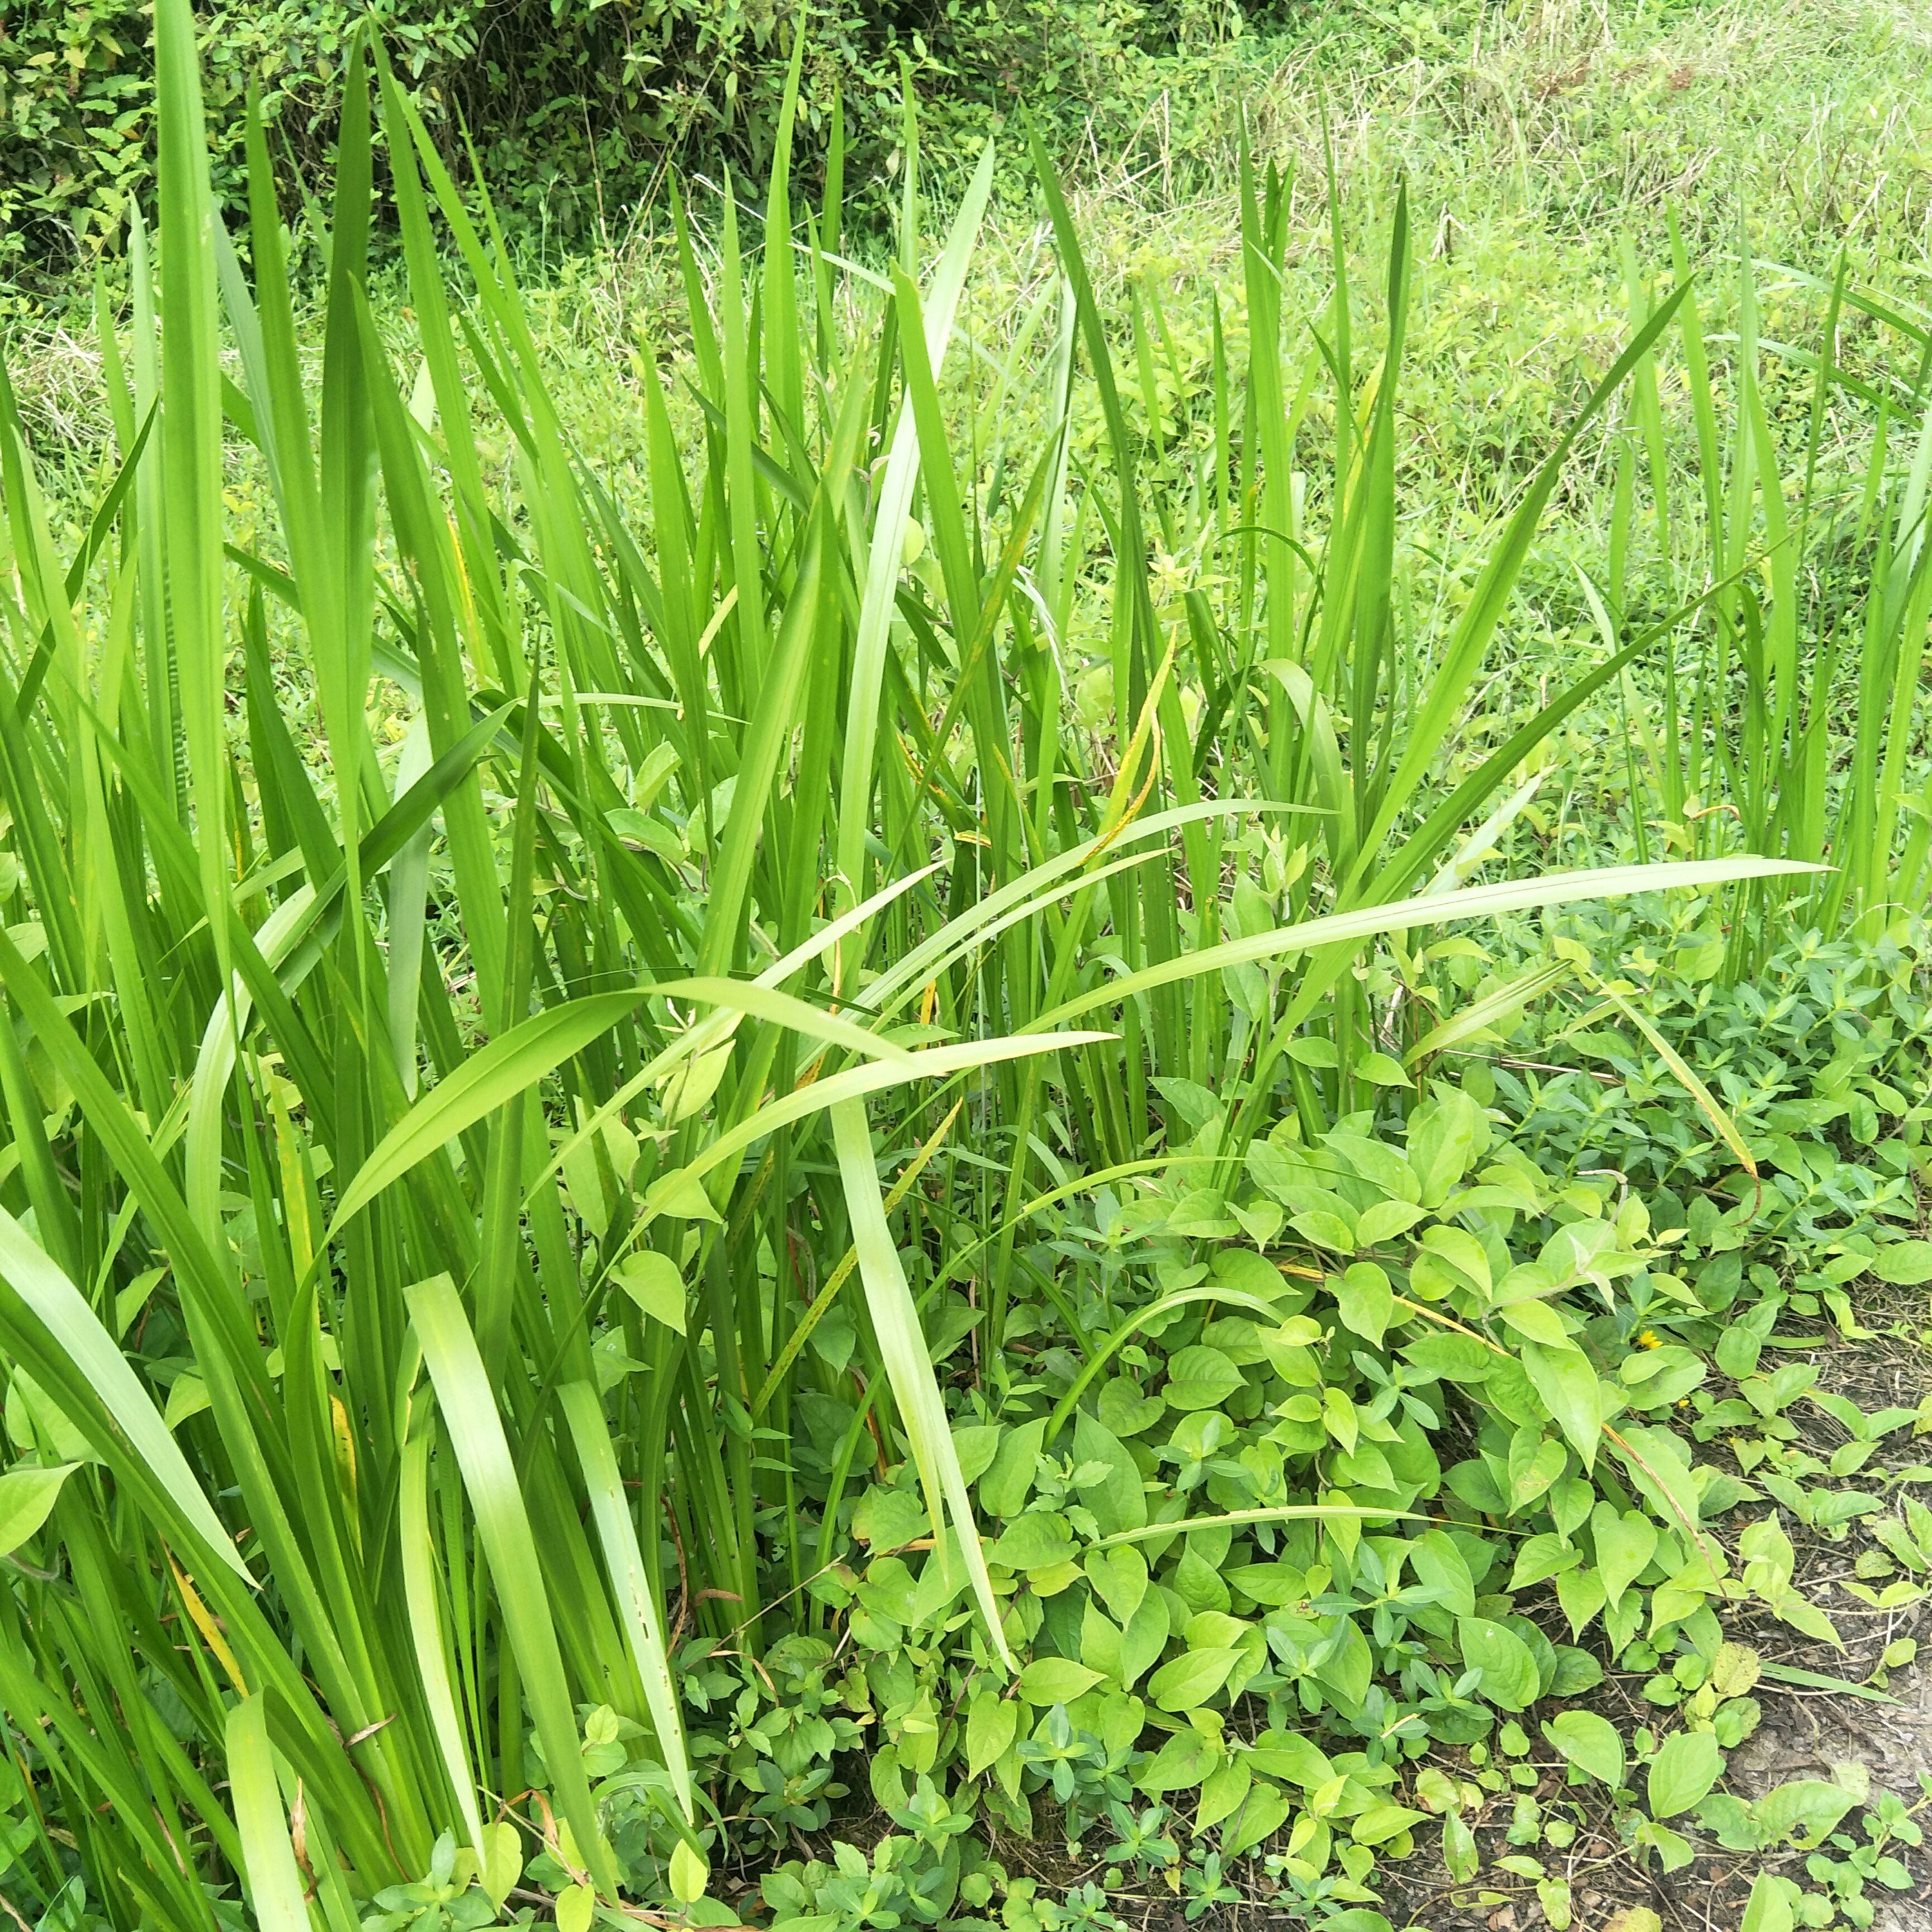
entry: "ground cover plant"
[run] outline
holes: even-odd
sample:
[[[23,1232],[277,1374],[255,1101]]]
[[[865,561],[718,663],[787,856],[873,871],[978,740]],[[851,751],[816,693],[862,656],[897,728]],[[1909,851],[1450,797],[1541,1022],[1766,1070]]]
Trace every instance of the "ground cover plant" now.
[[[1781,1663],[1778,1626],[1835,1650],[1844,1636],[1801,1572],[1804,1551],[1858,1537],[1856,1582],[1891,1618],[1932,1561],[1922,1466],[1893,1453],[1930,1412],[1825,1388],[1780,1351],[1862,1327],[1857,1285],[1932,1277],[1920,1234],[1925,761],[1913,699],[1932,586],[1923,542],[1926,330],[1846,272],[1810,290],[1810,347],[1764,340],[1749,262],[1630,278],[1628,315],[1546,446],[1426,576],[1402,534],[1403,368],[1420,250],[1406,202],[1391,202],[1372,289],[1338,232],[1318,302],[1298,310],[1288,177],[1244,169],[1238,297],[1195,317],[1146,296],[1102,311],[1070,210],[1043,154],[1031,160],[1050,265],[995,347],[964,326],[994,158],[938,225],[903,168],[896,250],[848,254],[836,145],[818,200],[796,203],[781,157],[760,220],[734,196],[676,260],[675,338],[639,338],[636,462],[598,460],[572,432],[488,205],[465,196],[380,53],[350,62],[312,336],[290,291],[281,202],[258,121],[249,133],[250,220],[217,220],[190,21],[162,0],[162,190],[122,316],[103,300],[112,460],[86,514],[48,491],[10,391],[0,398],[10,593],[0,784],[8,812],[0,1342],[9,1592],[0,1600],[9,1862],[0,1892],[28,1924],[1105,1924],[1164,1897],[1189,1920],[1261,1901],[1348,1932],[1388,1924],[1390,1870],[1439,1870],[1444,1898],[1517,1886],[1553,1924],[1587,1910],[1568,1853],[1667,1876],[1713,1847],[1750,1860],[1753,1931],[1870,1912],[1910,1872],[1914,1796],[1850,1775],[1720,1788]],[[1490,702],[1546,516],[1587,465],[1603,482],[1616,567],[1575,580],[1594,642],[1531,701]],[[1615,721],[1624,811],[1568,845],[1546,793],[1564,735]],[[378,312],[367,271],[374,218],[372,94],[390,166],[409,313]],[[1688,399],[1694,487],[1672,482],[1664,396]],[[1608,1666],[1655,1714],[1620,1726],[1594,1701]],[[1864,1672],[1897,1672],[1912,1640],[1890,1634]]]

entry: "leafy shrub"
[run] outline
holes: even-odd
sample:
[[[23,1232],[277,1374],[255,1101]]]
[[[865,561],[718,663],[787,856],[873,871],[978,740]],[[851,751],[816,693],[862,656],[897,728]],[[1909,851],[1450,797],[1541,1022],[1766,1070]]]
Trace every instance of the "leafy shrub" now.
[[[316,185],[334,138],[344,50],[355,23],[373,18],[416,101],[452,156],[466,128],[502,206],[521,226],[566,238],[592,235],[652,194],[668,169],[730,162],[761,173],[766,167],[798,10],[788,0],[651,0],[628,7],[593,0],[202,0],[196,11],[214,127],[217,195],[238,201],[242,102],[252,87],[304,186]],[[1143,0],[960,0],[943,7],[909,0],[807,0],[802,112],[808,128],[821,130],[842,100],[854,145],[855,182],[890,166],[899,132],[903,68],[928,105],[926,139],[956,148],[1018,101],[1048,121],[1100,118],[1112,145],[1125,141],[1168,56],[1241,32],[1246,0],[1191,0],[1172,8]],[[0,20],[0,273],[74,260],[115,240],[128,198],[150,184],[155,162],[152,4],[137,0],[17,0]]]

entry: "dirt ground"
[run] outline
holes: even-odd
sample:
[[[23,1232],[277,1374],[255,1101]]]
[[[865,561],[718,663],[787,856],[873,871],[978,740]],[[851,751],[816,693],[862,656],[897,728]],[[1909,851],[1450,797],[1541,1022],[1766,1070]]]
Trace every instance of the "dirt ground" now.
[[[1916,1639],[1920,1653],[1911,1665],[1892,1671],[1877,1699],[1762,1680],[1753,1691],[1764,1712],[1758,1729],[1730,1755],[1725,1788],[1748,1801],[1792,1778],[1842,1779],[1841,1766],[1863,1767],[1874,1796],[1888,1790],[1914,1805],[1932,1788],[1932,1603],[1876,1611],[1840,1587],[1872,1541],[1857,1524],[1840,1542],[1810,1533],[1786,1517],[1798,1556],[1796,1582],[1832,1617],[1846,1643],[1844,1652],[1803,1637],[1763,1612],[1742,1607],[1726,1615],[1726,1634],[1758,1650],[1766,1662],[1864,1686],[1895,1640]],[[1685,1832],[1701,1849],[1694,1864],[1671,1875],[1640,1868],[1604,1818],[1598,1831],[1582,1830],[1562,1864],[1546,1851],[1537,1855],[1571,1882],[1576,1912],[1570,1932],[1624,1932],[1618,1914],[1654,1912],[1666,1932],[1737,1932],[1755,1875],[1766,1868],[1805,1882],[1804,1853],[1738,1855],[1714,1850],[1693,1826]],[[1926,1343],[1923,1293],[1878,1289],[1886,1300],[1861,1306],[1863,1321],[1882,1331],[1858,1340],[1823,1334],[1816,1352],[1780,1351],[1780,1359],[1814,1360],[1820,1389],[1847,1395],[1866,1415],[1888,1407],[1916,1408],[1932,1390],[1932,1348]],[[1412,1860],[1383,1867],[1376,1875],[1391,1924],[1429,1932],[1543,1932],[1548,1924],[1532,1885],[1486,1868],[1472,1888],[1449,1888],[1432,1846],[1424,1845]],[[1867,1888],[1876,1908],[1872,1932],[1932,1932],[1932,1847],[1889,1846],[1917,1881],[1908,1892]],[[1894,1498],[1886,1473],[1932,1460],[1932,1443],[1906,1430],[1889,1438],[1862,1472],[1844,1484]],[[1624,1732],[1656,1716],[1639,1698],[1642,1676],[1611,1673],[1595,1700]],[[1848,1437],[1840,1425],[1802,1400],[1790,1413],[1813,1453],[1825,1458]],[[1506,1852],[1507,1799],[1497,1822],[1477,1827],[1486,1862]],[[1559,1769],[1551,1762],[1538,1790],[1540,1798],[1565,1792]],[[1726,1540],[1760,1509],[1747,1504]],[[1253,1932],[1252,1915],[1242,1914],[1243,1932]],[[1932,1502],[1932,1484],[1914,1492]]]

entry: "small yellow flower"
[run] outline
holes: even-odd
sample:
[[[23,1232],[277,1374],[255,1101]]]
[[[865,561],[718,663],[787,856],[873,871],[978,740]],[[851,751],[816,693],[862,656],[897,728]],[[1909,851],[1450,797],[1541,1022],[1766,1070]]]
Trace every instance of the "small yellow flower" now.
[[[1654,1349],[1661,1346],[1659,1336],[1652,1330],[1646,1329],[1640,1332],[1634,1338],[1636,1346],[1646,1349]]]

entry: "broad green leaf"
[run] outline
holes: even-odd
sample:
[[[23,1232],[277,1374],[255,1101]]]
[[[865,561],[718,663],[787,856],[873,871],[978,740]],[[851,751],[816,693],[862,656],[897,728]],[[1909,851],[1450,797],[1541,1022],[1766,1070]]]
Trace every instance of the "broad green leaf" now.
[[[0,1476],[0,1556],[9,1555],[38,1531],[50,1514],[64,1484],[78,1465],[70,1462],[43,1467],[17,1465]]]
[[[1521,1510],[1542,1496],[1562,1473],[1567,1461],[1567,1451],[1562,1441],[1542,1436],[1539,1428],[1527,1426],[1518,1431],[1512,1442],[1509,1460],[1509,1503],[1512,1512]]]
[[[1637,1489],[1660,1520],[1676,1530],[1695,1534],[1702,1510],[1699,1492],[1690,1477],[1689,1446],[1672,1432],[1657,1427],[1625,1425],[1612,1432],[1612,1448]]]
[[[1120,1678],[1124,1688],[1131,1689],[1160,1658],[1171,1634],[1171,1612],[1166,1598],[1158,1588],[1149,1588],[1125,1621],[1120,1647]],[[1108,1553],[1116,1556],[1126,1552],[1118,1551]]]
[[[1088,1552],[1084,1562],[1085,1572],[1100,1598],[1116,1619],[1123,1622],[1131,1618],[1148,1594],[1150,1578],[1146,1558],[1138,1550],[1128,1545]]]
[[[674,1126],[701,1114],[710,1102],[730,1065],[735,1049],[728,1044],[679,1062],[666,1078],[664,1092],[664,1119]]]
[[[1417,1203],[1401,1200],[1390,1200],[1375,1202],[1364,1210],[1356,1220],[1355,1236],[1358,1244],[1363,1247],[1374,1247],[1394,1240],[1425,1217],[1426,1211]]]
[[[1352,1264],[1333,1286],[1342,1321],[1347,1328],[1374,1346],[1379,1346],[1394,1312],[1393,1291],[1386,1271],[1372,1262],[1361,1262]]]
[[[1168,1362],[1165,1396],[1171,1408],[1188,1412],[1216,1408],[1243,1382],[1242,1372],[1219,1349],[1196,1344],[1178,1351]]]
[[[1148,1519],[1148,1498],[1140,1471],[1120,1439],[1083,1410],[1076,1415],[1073,1448],[1079,1495],[1103,1535],[1144,1526]]]
[[[1389,1055],[1373,1051],[1363,1055],[1355,1064],[1356,1075],[1373,1084],[1382,1087],[1412,1087],[1414,1084],[1400,1063]]]
[[[966,1729],[967,1767],[968,1776],[977,1776],[1005,1755],[1016,1736],[1019,1708],[1017,1702],[988,1688],[975,1694],[968,1706]]]
[[[1418,1582],[1435,1591],[1442,1607],[1457,1617],[1473,1617],[1475,1610],[1475,1589],[1468,1562],[1452,1537],[1445,1531],[1431,1529],[1417,1539],[1409,1550],[1409,1567]]]
[[[1179,1714],[1201,1707],[1226,1683],[1241,1654],[1228,1647],[1189,1651],[1156,1670],[1148,1682],[1148,1694],[1160,1709]]]
[[[1487,1298],[1492,1292],[1492,1272],[1488,1250],[1473,1235],[1462,1228],[1442,1222],[1426,1229],[1422,1240],[1425,1251],[1445,1261],[1460,1277],[1480,1296]]]
[[[1067,1519],[1057,1511],[1032,1511],[1018,1516],[986,1550],[987,1559],[1007,1569],[1023,1572],[1051,1568],[1069,1559],[1076,1550]]]
[[[1630,1583],[1648,1566],[1656,1550],[1658,1532],[1655,1523],[1637,1511],[1618,1512],[1613,1504],[1599,1502],[1592,1513],[1590,1526],[1597,1554],[1598,1570],[1606,1600],[1613,1608]]]
[[[997,1424],[971,1424],[955,1426],[952,1432],[963,1477],[969,1486],[976,1484],[992,1466],[1004,1432]],[[986,1500],[982,1493],[980,1498],[983,1505]]]
[[[1487,1618],[1468,1615],[1457,1619],[1458,1642],[1466,1666],[1481,1672],[1480,1694],[1502,1708],[1514,1712],[1527,1708],[1540,1693],[1540,1678],[1534,1654],[1521,1638],[1502,1624]]]
[[[1252,1784],[1236,1814],[1224,1825],[1221,1834],[1222,1856],[1232,1859],[1270,1839],[1286,1820],[1293,1803],[1290,1793],[1257,1778]]]
[[[1232,1757],[1224,1760],[1204,1782],[1196,1808],[1194,1822],[1196,1831],[1209,1829],[1241,1807],[1252,1786],[1252,1768],[1244,1757]]]
[[[1586,1624],[1603,1608],[1610,1594],[1604,1586],[1603,1569],[1574,1569],[1564,1571],[1557,1578],[1557,1602],[1569,1621],[1571,1636],[1580,1636]]]
[[[1353,1400],[1342,1388],[1331,1385],[1323,1391],[1322,1404],[1324,1426],[1346,1454],[1353,1454],[1358,1441],[1360,1422]]]
[[[866,1492],[853,1515],[852,1533],[877,1554],[885,1554],[933,1534],[926,1509],[918,1495],[904,1490],[875,1485]]]
[[[979,1498],[982,1506],[993,1515],[1006,1519],[1017,1517],[1022,1511],[1034,1484],[1039,1454],[1044,1438],[1046,1423],[1043,1418],[1010,1427],[1002,1432],[992,1462],[979,1480]]]
[[[1579,1696],[1601,1683],[1604,1675],[1603,1664],[1589,1652],[1576,1647],[1555,1646],[1556,1662],[1555,1671],[1545,1685],[1545,1694],[1562,1697]]]
[[[1792,1932],[1795,1924],[1792,1896],[1798,1888],[1792,1883],[1768,1872],[1761,1872],[1754,1878],[1739,1932]]]
[[[166,1426],[171,1432],[190,1418],[207,1410],[212,1406],[206,1384],[199,1376],[184,1374],[178,1376],[171,1386],[163,1419]]]
[[[616,1264],[612,1272],[616,1282],[646,1316],[683,1335],[686,1333],[687,1291],[682,1274],[668,1256],[653,1250],[634,1250]]]
[[[1798,1779],[1777,1786],[1756,1802],[1752,1809],[1766,1846],[1777,1849],[1792,1843],[1806,1850],[1819,1846],[1859,1802],[1858,1792],[1841,1784],[1816,1779]]]
[[[1648,1768],[1646,1795],[1652,1816],[1660,1819],[1677,1816],[1695,1806],[1714,1786],[1724,1771],[1724,1757],[1715,1737],[1708,1732],[1679,1731],[1666,1739]]]
[[[1348,1822],[1349,1835],[1357,1844],[1380,1846],[1424,1820],[1426,1814],[1388,1802],[1373,1804]]]
[[[1490,1124],[1484,1113],[1466,1094],[1453,1089],[1438,1092],[1420,1104],[1410,1115],[1407,1130],[1408,1161],[1418,1182],[1417,1200],[1426,1209],[1440,1206],[1487,1145],[1490,1136]]]
[[[1212,1748],[1204,1735],[1191,1727],[1170,1736],[1135,1780],[1142,1792],[1156,1796],[1168,1792],[1191,1789],[1200,1784],[1216,1760]]]
[[[1556,1310],[1544,1300],[1528,1300],[1503,1304],[1496,1312],[1499,1318],[1532,1345],[1541,1347],[1546,1355],[1576,1348],[1568,1329]]]
[[[523,1840],[515,1826],[506,1819],[484,1827],[484,1855],[478,1877],[484,1891],[499,1913],[523,1874]]]
[[[1103,1612],[1096,1598],[1090,1596],[1082,1610],[1079,1654],[1081,1662],[1098,1672],[1100,1677],[1124,1687],[1122,1657],[1122,1630]]]
[[[1932,1242],[1921,1239],[1911,1239],[1880,1245],[1871,1263],[1871,1271],[1878,1279],[1895,1285],[1918,1286],[1932,1280]]]
[[[1289,1226],[1313,1246],[1341,1254],[1354,1253],[1360,1244],[1357,1228],[1350,1219],[1340,1213],[1322,1208],[1310,1208],[1290,1216]],[[1189,1232],[1184,1227],[1177,1232]]]
[[[1313,1792],[1328,1784],[1336,1774],[1333,1762],[1310,1739],[1300,1733],[1270,1730],[1257,1736],[1250,1754],[1257,1770],[1292,1784],[1305,1792]]]
[[[1328,1654],[1315,1666],[1312,1675],[1324,1688],[1350,1707],[1359,1706],[1368,1694],[1373,1674],[1374,1661],[1366,1637],[1352,1617],[1340,1618]]]
[[[1625,1758],[1622,1738],[1613,1725],[1597,1712],[1568,1709],[1544,1725],[1544,1734],[1563,1756],[1613,1790],[1622,1787],[1624,1772]]]
[[[1070,1703],[1101,1680],[1102,1672],[1060,1657],[1035,1658],[1019,1672],[1017,1681],[1019,1695],[1036,1707]]]
[[[1540,1533],[1527,1538],[1518,1548],[1508,1586],[1512,1593],[1528,1588],[1580,1564],[1582,1559],[1581,1550],[1566,1546],[1554,1533]]]
[[[1520,1354],[1522,1365],[1538,1395],[1581,1460],[1586,1472],[1593,1468],[1595,1453],[1601,1438],[1603,1406],[1596,1372],[1586,1354],[1572,1346],[1552,1348],[1532,1340],[1526,1342]]]

